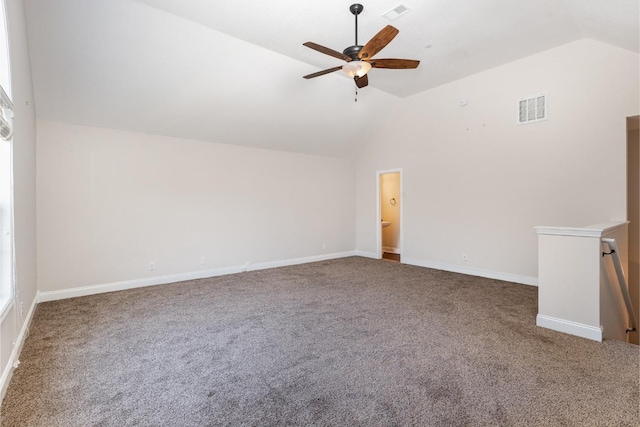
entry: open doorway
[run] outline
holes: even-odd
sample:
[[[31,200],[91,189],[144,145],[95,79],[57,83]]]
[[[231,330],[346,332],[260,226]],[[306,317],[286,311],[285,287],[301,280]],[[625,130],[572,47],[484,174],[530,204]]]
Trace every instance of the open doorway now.
[[[628,252],[628,267],[629,271],[627,275],[628,279],[629,292],[636,315],[636,324],[640,313],[640,195],[640,116],[636,116],[627,118],[627,220],[629,221]],[[634,331],[629,334],[629,343],[639,344],[639,338],[638,331]]]
[[[378,171],[378,225],[378,258],[399,262],[401,261],[402,245],[401,233],[402,227],[402,202],[401,198],[402,190],[401,170]]]

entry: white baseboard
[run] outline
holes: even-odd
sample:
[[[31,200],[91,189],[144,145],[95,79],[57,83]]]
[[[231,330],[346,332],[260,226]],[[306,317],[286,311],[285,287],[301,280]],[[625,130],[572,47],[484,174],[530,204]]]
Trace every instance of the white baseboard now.
[[[603,334],[601,328],[574,322],[549,316],[538,314],[536,318],[536,324],[537,326],[577,336],[595,341],[602,342]]]
[[[535,277],[527,276],[481,269],[466,267],[455,265],[417,259],[409,258],[402,256],[401,263],[458,273],[475,276],[506,281],[516,283],[533,286],[538,286],[538,279]]]
[[[40,292],[40,302],[44,302],[111,292],[137,288],[171,283],[238,273],[254,270],[258,270],[306,263],[326,260],[346,257],[355,255],[354,251],[328,254],[270,262],[256,263],[255,264],[247,263],[243,265],[213,269],[170,275],[160,276],[117,282],[52,291]]]
[[[354,253],[355,256],[366,257],[364,258],[380,259],[376,253],[369,252],[357,250]]]
[[[258,263],[253,263],[248,265],[248,271],[267,269],[300,264],[322,261],[347,257],[354,256],[356,255],[355,251],[349,251],[347,252],[336,253],[313,256],[278,261]]]
[[[198,271],[194,272],[138,279],[102,284],[72,288],[53,291],[45,291],[40,293],[40,302],[45,302],[78,297],[144,287],[171,283],[202,278],[211,277],[242,272],[246,270],[246,266],[235,266],[233,267]]]
[[[392,247],[382,246],[382,251],[385,252],[389,253],[400,254],[400,249],[398,248]]]
[[[3,400],[11,379],[14,369],[14,364],[19,360],[19,356],[23,347],[31,321],[35,312],[35,309],[39,300],[39,296],[37,293],[31,305],[18,335],[13,346],[13,348],[8,361],[4,369],[0,378],[0,404]],[[12,309],[17,310],[18,309],[17,304]]]

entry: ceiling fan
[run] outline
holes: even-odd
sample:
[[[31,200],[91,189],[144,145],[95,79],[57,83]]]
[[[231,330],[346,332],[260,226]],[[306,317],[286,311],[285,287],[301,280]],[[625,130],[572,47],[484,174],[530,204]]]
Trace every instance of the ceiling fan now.
[[[349,7],[351,12],[355,17],[355,44],[346,48],[342,53],[312,42],[303,43],[303,45],[330,56],[346,61],[348,64],[331,68],[304,76],[305,79],[310,79],[334,72],[341,69],[348,75],[353,78],[357,87],[362,88],[368,85],[368,78],[367,73],[372,68],[401,69],[413,69],[418,67],[420,61],[416,60],[402,59],[373,59],[372,57],[390,43],[400,31],[392,26],[388,25],[380,31],[364,46],[358,44],[358,16],[363,10],[362,4],[354,4]]]

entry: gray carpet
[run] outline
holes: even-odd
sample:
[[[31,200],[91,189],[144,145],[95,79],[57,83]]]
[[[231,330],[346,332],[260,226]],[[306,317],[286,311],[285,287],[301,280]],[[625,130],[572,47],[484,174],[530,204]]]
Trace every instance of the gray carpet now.
[[[639,426],[639,347],[610,340],[602,344],[535,327],[537,288],[399,264],[356,257],[39,304],[27,341],[2,406],[2,426],[205,426],[209,425],[454,426]]]

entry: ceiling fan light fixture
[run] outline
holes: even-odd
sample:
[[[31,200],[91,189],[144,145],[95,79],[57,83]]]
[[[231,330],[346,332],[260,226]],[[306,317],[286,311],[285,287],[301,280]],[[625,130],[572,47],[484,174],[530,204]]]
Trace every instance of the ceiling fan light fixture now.
[[[366,61],[359,60],[355,60],[346,63],[342,68],[343,72],[352,78],[356,77],[363,77],[372,67],[370,63]]]
[[[343,60],[347,62],[344,66],[338,66],[303,76],[306,80],[334,72],[342,69],[344,73],[354,80],[357,88],[362,88],[368,86],[368,78],[367,74],[371,68],[402,69],[413,69],[418,67],[420,61],[416,60],[398,59],[373,59],[373,57],[393,40],[395,36],[399,33],[398,29],[390,25],[386,26],[372,37],[364,46],[358,44],[358,16],[362,11],[364,7],[360,4],[353,4],[350,8],[351,13],[355,16],[355,44],[346,48],[342,53],[312,42],[305,42],[303,45],[324,54]],[[402,5],[402,11],[407,10],[406,6]],[[397,6],[396,11],[399,11]]]

